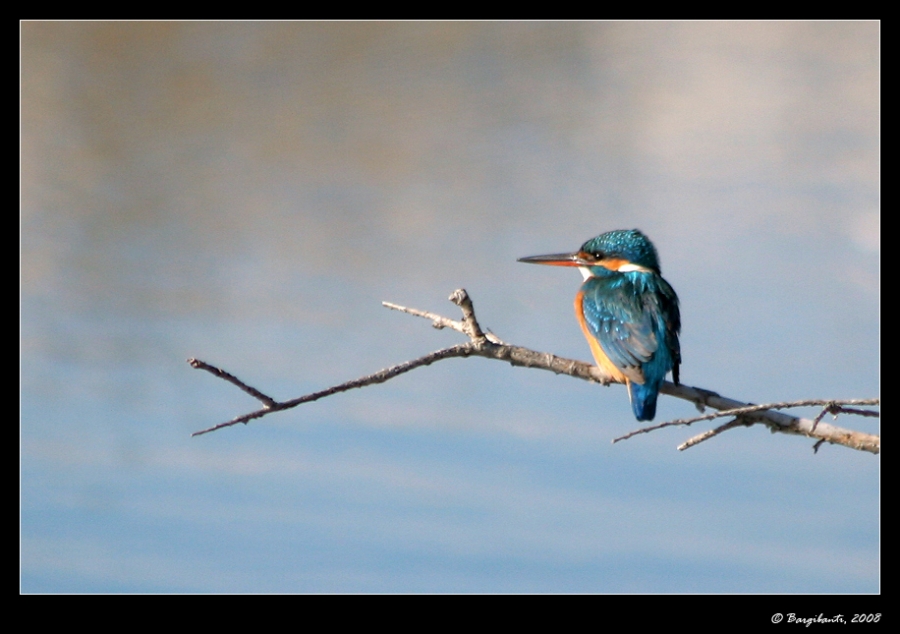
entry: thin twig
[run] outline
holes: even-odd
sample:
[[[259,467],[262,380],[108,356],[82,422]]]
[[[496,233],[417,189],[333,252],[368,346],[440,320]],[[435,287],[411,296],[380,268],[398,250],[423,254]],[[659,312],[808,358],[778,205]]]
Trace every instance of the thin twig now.
[[[406,307],[383,300],[382,305],[387,308],[431,320],[433,327],[437,329],[450,328],[466,335],[465,330],[462,322],[449,319],[438,314]]]
[[[880,399],[855,399],[843,400],[810,399],[804,400],[757,405],[753,404],[736,408],[724,410],[700,416],[684,419],[677,419],[653,427],[653,429],[678,425],[689,425],[695,422],[768,410],[778,410],[817,405],[826,405],[825,411],[816,418],[820,420],[822,415],[831,411],[828,406],[834,406],[842,404],[861,405],[880,405]],[[871,412],[866,415],[878,417],[878,412]]]
[[[834,413],[843,413],[865,417],[870,417],[879,418],[881,413],[873,410],[864,410],[852,408],[837,407]],[[877,400],[876,398],[871,400]]]
[[[458,289],[448,299],[461,307],[464,319],[460,321],[453,320],[435,313],[402,306],[391,302],[383,301],[382,305],[390,309],[431,320],[434,328],[438,329],[449,328],[466,335],[474,340],[483,336],[492,343],[499,345],[506,345],[501,339],[489,331],[482,333],[480,326],[475,318],[471,300],[464,289]],[[466,323],[471,319],[474,323],[476,330],[473,335]]]
[[[191,436],[198,436],[227,427],[241,423],[245,424],[252,420],[274,412],[287,410],[304,403],[311,402],[335,394],[353,389],[384,382],[399,375],[442,359],[469,355],[472,343],[465,343],[436,351],[422,357],[393,366],[367,376],[362,377],[316,392],[284,402],[273,402],[270,406],[235,418],[231,420],[194,433]],[[192,359],[192,367],[198,367],[209,366],[203,362]]]
[[[751,413],[772,410],[790,409],[800,407],[818,405],[826,405],[825,409],[812,421],[812,431],[814,431],[822,417],[827,413],[843,412],[878,417],[879,413],[869,410],[856,410],[839,407],[843,404],[860,405],[880,405],[880,399],[852,399],[842,400],[809,399],[796,401],[772,403],[759,405],[754,404],[721,410],[716,412],[686,419],[677,419],[634,430],[622,436],[613,439],[613,444],[631,437],[671,426],[688,426],[696,422],[722,417],[739,416]]]
[[[838,401],[832,400],[817,404],[825,405],[823,409],[813,420],[813,430],[817,427],[822,418],[827,414],[831,413],[836,420],[838,413],[843,413],[871,417],[880,417],[879,412],[842,407],[842,405],[848,404],[857,405],[878,405],[877,399],[870,399],[876,402],[860,402],[863,400],[853,401]],[[817,453],[818,444],[814,449]]]
[[[273,407],[278,404],[274,399],[264,394],[255,388],[246,384],[233,375],[221,369],[194,358],[190,358],[186,360],[193,368],[205,370],[237,386],[241,389],[262,402],[269,407]]]
[[[637,435],[643,434],[667,427],[677,425],[690,425],[693,421],[689,422],[669,421],[633,430],[621,436],[612,439],[612,444],[629,439]]]
[[[678,451],[683,451],[688,448],[704,441],[730,429],[740,426],[745,426],[749,424],[738,417],[718,427],[693,437],[689,439],[677,447]]]

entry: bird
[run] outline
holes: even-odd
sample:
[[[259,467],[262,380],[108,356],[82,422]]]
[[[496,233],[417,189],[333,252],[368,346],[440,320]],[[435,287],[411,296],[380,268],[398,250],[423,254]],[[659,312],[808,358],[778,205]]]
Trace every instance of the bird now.
[[[577,252],[522,257],[519,262],[548,265],[578,267],[585,278],[575,298],[575,313],[597,365],[615,380],[627,385],[633,413],[638,421],[651,421],[655,416],[660,385],[671,370],[673,382],[678,385],[681,359],[679,336],[681,327],[678,297],[672,287],[662,276],[657,251],[651,241],[638,229],[609,231],[586,241]]]

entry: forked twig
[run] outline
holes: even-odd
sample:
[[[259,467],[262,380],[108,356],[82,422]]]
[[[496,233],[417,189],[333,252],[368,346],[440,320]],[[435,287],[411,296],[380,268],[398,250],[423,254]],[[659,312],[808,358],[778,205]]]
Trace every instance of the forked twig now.
[[[405,362],[382,370],[373,374],[365,376],[316,392],[284,402],[277,402],[245,384],[235,377],[215,367],[195,359],[188,360],[192,367],[206,370],[237,385],[264,403],[266,407],[205,429],[195,432],[191,436],[197,436],[240,423],[245,424],[252,420],[277,411],[282,411],[335,394],[353,389],[384,382],[402,374],[442,359],[465,356],[471,344],[466,343],[439,350],[414,360]]]
[[[749,404],[744,406],[722,410],[708,414],[690,418],[673,420],[638,429],[613,439],[613,443],[628,439],[637,435],[672,426],[686,426],[698,421],[709,420],[721,417],[740,416],[752,413],[773,410],[790,409],[800,407],[819,405],[826,406],[812,422],[811,432],[815,430],[825,413],[846,413],[878,418],[879,413],[871,410],[863,410],[840,407],[844,405],[880,405],[880,399],[853,399],[843,400],[809,399],[796,401],[781,402],[758,405]],[[696,437],[679,446],[680,450],[696,444],[701,441],[693,442]],[[735,425],[725,427],[721,431],[748,423],[741,422]]]

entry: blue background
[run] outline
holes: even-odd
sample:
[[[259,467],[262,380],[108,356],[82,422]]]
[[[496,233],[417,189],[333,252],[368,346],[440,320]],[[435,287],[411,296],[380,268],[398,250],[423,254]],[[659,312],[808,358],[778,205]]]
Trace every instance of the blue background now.
[[[610,440],[637,427],[624,390],[475,358],[445,361],[390,381],[198,438],[190,433],[258,407],[245,393],[184,363],[192,355],[225,368],[277,398],[293,398],[462,341],[463,336],[381,307],[383,300],[458,317],[447,297],[458,286],[468,289],[482,324],[508,342],[569,357],[591,359],[571,308],[581,278],[572,270],[519,265],[520,256],[572,250],[610,228],[640,228],[653,240],[682,305],[682,381],[752,402],[879,395],[880,33],[876,22],[282,23],[25,23],[22,23],[21,588],[24,592],[879,592],[879,457],[828,444],[814,456],[811,440],[740,428],[681,453],[674,447],[712,424],[660,431],[611,446]],[[692,415],[691,404],[662,396],[656,421]],[[841,417],[837,424],[877,434],[878,420]]]

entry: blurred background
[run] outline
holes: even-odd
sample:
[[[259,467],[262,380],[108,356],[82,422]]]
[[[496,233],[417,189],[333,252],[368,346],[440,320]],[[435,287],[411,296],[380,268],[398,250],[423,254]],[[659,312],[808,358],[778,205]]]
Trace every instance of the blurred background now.
[[[611,446],[610,439],[636,428],[625,391],[481,359],[451,359],[390,381],[193,439],[191,433],[259,407],[233,386],[185,364],[192,355],[224,368],[278,399],[293,398],[462,341],[464,337],[381,307],[383,300],[459,317],[447,295],[466,287],[482,324],[510,343],[589,361],[590,354],[571,309],[581,278],[574,270],[519,265],[518,256],[573,250],[604,230],[639,228],[655,241],[666,277],[682,299],[682,381],[751,402],[879,396],[880,56],[878,22],[372,22],[314,23],[26,22],[21,24],[21,585],[23,592],[879,592],[879,457],[806,439],[741,428],[680,453],[674,447],[713,424],[663,430]],[[661,396],[656,422],[695,413],[691,404]],[[842,417],[836,424],[878,434],[878,420]]]

